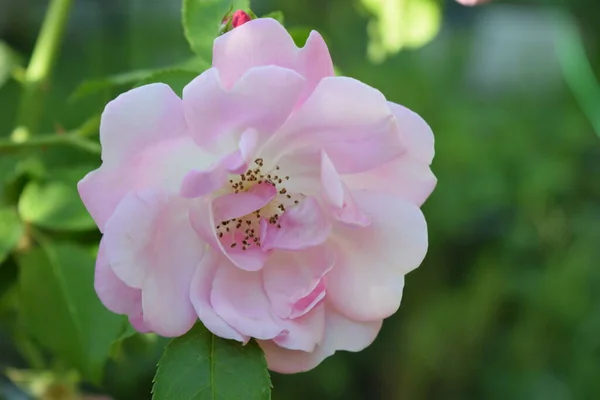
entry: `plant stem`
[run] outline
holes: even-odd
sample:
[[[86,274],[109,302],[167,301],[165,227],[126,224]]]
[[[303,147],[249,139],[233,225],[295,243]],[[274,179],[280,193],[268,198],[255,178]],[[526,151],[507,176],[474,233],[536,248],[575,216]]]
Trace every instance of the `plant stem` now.
[[[95,154],[101,154],[101,148],[99,144],[79,135],[77,131],[63,134],[48,134],[31,136],[28,140],[23,142],[11,140],[0,140],[0,154],[4,151],[18,150],[25,148],[49,146],[62,145],[76,147],[82,150]]]
[[[17,115],[17,122],[16,127],[11,136],[12,141],[23,142],[28,140],[32,132],[36,129],[41,110],[42,95],[54,64],[56,60],[72,4],[72,0],[51,0],[28,66],[24,76],[23,85],[23,90]]]

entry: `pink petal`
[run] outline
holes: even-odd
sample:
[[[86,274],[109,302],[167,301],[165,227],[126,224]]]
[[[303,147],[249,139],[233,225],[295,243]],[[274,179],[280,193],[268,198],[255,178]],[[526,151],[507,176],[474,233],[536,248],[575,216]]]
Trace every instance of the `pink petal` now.
[[[140,87],[123,94],[108,104],[102,116],[100,131],[103,164],[100,168],[88,174],[78,185],[81,198],[101,231],[123,197],[130,191],[153,187],[172,192],[178,190],[184,175],[191,169],[208,167],[213,161],[215,157],[198,148],[187,135],[187,129],[183,113],[182,102],[167,85],[153,84]]]
[[[296,113],[292,115],[277,135],[267,143],[264,153],[276,158],[288,152],[307,147],[317,148],[325,151],[340,174],[357,173],[387,162],[401,155],[405,151],[400,139],[397,122],[384,97],[380,92],[354,79],[341,77],[331,77],[321,80],[313,93]]]
[[[213,66],[220,70],[222,82],[225,87],[231,87],[249,70],[255,67],[273,65],[295,70],[307,79],[307,83],[299,100],[300,104],[308,97],[321,79],[334,75],[333,65],[326,45],[322,37],[316,32],[312,31],[303,49],[297,48],[288,32],[276,21],[272,19],[257,19],[247,23],[220,37],[215,40],[213,58]]]
[[[268,204],[277,194],[277,189],[274,185],[266,183],[255,184],[251,189],[246,192],[226,194],[215,199],[213,203],[213,207],[215,219],[219,221],[225,221],[242,217],[255,211],[260,209]]]
[[[355,202],[351,192],[345,184],[343,184],[343,203],[341,207],[333,210],[333,214],[338,221],[344,223],[361,227],[369,226],[370,220],[360,209]]]
[[[321,181],[324,192],[328,201],[335,207],[340,208],[343,206],[344,196],[344,190],[342,182],[331,160],[325,152],[322,152],[321,157]]]
[[[192,303],[199,318],[206,328],[216,335],[223,338],[235,340],[246,343],[250,338],[242,335],[226,323],[214,310],[210,302],[210,296],[213,282],[219,262],[219,258],[215,252],[207,249],[201,262],[195,272],[192,281],[190,294]]]
[[[201,258],[205,243],[200,240],[190,226],[188,215],[188,202],[180,198],[170,198],[162,192],[152,191],[144,191],[139,193],[133,192],[122,201],[107,224],[103,242],[104,253],[115,274],[128,285],[141,289],[142,297],[143,321],[149,329],[163,336],[178,336],[188,331],[197,319],[189,298],[189,287],[192,275]]]
[[[350,175],[346,175],[342,177],[343,182],[352,190],[362,190],[387,193],[393,194],[411,202],[418,206],[422,205],[432,192],[438,181],[427,164],[416,161],[408,157],[400,157],[400,158],[368,171],[358,174]]]
[[[393,195],[364,192],[352,192],[357,205],[371,220],[371,224],[363,228],[341,225],[336,226],[334,237],[339,247],[337,264],[328,277],[327,298],[339,311],[351,318],[361,321],[371,321],[385,318],[396,312],[400,304],[404,282],[404,275],[420,265],[425,255],[427,248],[427,228],[425,220],[419,208],[413,204]]]
[[[239,246],[232,248],[229,246],[224,246],[220,239],[217,237],[217,233],[215,228],[218,224],[215,219],[213,208],[212,199],[208,198],[201,198],[195,200],[190,210],[189,216],[192,226],[199,236],[216,250],[221,252],[237,267],[247,271],[257,271],[262,268],[269,254],[256,246],[249,247],[245,252]]]
[[[186,86],[183,92],[183,101],[186,119],[192,135],[198,144],[209,149],[220,149],[219,151],[231,151],[236,145],[242,132],[248,128],[255,128],[259,133],[259,144],[276,132],[289,116],[303,91],[305,79],[294,71],[272,65],[249,69],[231,89],[223,88],[219,74],[223,72],[214,68],[206,71]]]
[[[280,347],[273,341],[258,341],[265,354],[269,369],[276,372],[288,374],[308,371],[316,367],[326,358],[332,355],[337,351],[342,350],[355,352],[362,350],[371,344],[377,335],[382,325],[382,321],[366,322],[356,322],[335,311],[331,306],[325,306],[325,317],[326,321],[324,339],[323,343],[310,352],[291,350]]]
[[[295,318],[309,312],[316,304],[311,296],[318,296],[325,291],[316,291],[320,286],[324,286],[325,275],[333,268],[335,261],[335,255],[329,247],[319,246],[300,251],[280,251],[272,254],[263,270],[264,289],[276,314],[282,318]]]
[[[195,170],[189,171],[183,180],[180,190],[180,194],[184,197],[189,198],[194,198],[203,196],[219,189],[226,183],[230,174],[239,174],[245,172],[256,149],[258,137],[257,131],[250,128],[243,132],[239,141],[239,149],[222,157],[206,170]]]
[[[261,239],[262,246],[264,250],[278,249],[287,250],[298,250],[322,244],[329,236],[331,232],[331,222],[326,215],[317,200],[313,197],[307,197],[297,205],[289,208],[283,213],[279,220],[280,229],[277,225],[269,225],[266,233],[266,237]]]
[[[429,126],[419,115],[404,107],[389,101],[388,105],[396,118],[399,126],[402,137],[407,149],[407,153],[410,157],[420,161],[428,165],[432,162],[435,153],[434,146],[434,138],[432,130]]]
[[[262,272],[249,272],[239,269],[224,259],[219,265],[213,283],[210,301],[214,310],[225,322],[243,335],[249,336],[259,339],[272,339],[284,332],[284,328],[280,325],[278,320],[271,310],[269,302],[262,285]]]
[[[153,227],[154,236],[152,241],[148,243],[147,252],[152,256],[152,267],[147,272],[147,276],[143,283],[142,294],[142,301],[144,313],[144,321],[152,331],[167,337],[175,337],[186,333],[196,322],[197,316],[190,299],[190,284],[195,271],[203,257],[206,243],[201,240],[191,227],[188,216],[189,202],[179,198],[175,198],[162,210]]]
[[[306,314],[300,317],[293,319],[282,319],[280,323],[285,329],[285,331],[273,339],[276,344],[287,349],[311,352],[322,342],[325,332],[325,308],[323,303],[320,303]]]
[[[104,251],[104,244],[101,240],[96,263],[94,286],[100,300],[109,310],[118,314],[122,314],[133,315],[141,313],[141,291],[128,286],[116,276],[106,258]]]

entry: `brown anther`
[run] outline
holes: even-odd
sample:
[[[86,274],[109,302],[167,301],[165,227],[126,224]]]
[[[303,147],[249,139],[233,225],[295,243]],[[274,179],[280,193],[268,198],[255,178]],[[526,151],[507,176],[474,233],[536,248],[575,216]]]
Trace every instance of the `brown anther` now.
[[[237,243],[233,243],[233,245],[232,243],[230,247],[232,248],[236,247]]]
[[[219,238],[222,238],[223,237],[223,233],[221,232],[219,232]]]
[[[279,193],[282,194],[286,194],[287,192],[288,191],[284,188],[282,189],[281,189]]]

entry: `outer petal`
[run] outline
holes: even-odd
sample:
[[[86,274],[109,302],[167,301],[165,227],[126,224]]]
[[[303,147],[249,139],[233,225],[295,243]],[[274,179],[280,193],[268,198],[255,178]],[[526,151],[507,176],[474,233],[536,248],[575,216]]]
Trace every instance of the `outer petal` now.
[[[392,193],[411,201],[420,206],[432,192],[437,181],[429,167],[434,155],[434,139],[432,131],[422,118],[415,113],[397,104],[388,103],[397,120],[400,128],[401,138],[406,147],[406,151],[401,157],[362,173],[344,176],[343,180],[350,188],[355,190],[360,189]]]
[[[186,126],[181,101],[166,84],[153,84],[134,89],[122,95],[107,105],[102,117],[100,132],[103,149],[102,155],[103,163],[100,168],[88,174],[78,185],[80,196],[101,231],[121,200],[129,191],[140,190],[151,187],[173,192],[177,191],[185,174],[193,168],[204,169],[214,161],[214,156],[203,151],[186,136]]]
[[[324,342],[311,352],[289,350],[281,347],[272,341],[258,341],[265,354],[269,369],[277,372],[286,374],[302,372],[313,369],[325,359],[339,350],[354,351],[361,351],[372,343],[381,328],[382,321],[366,322],[357,322],[347,318],[330,307],[326,307],[326,322]]]
[[[185,116],[195,141],[204,148],[217,149],[230,152],[236,145],[242,132],[248,128],[255,128],[259,134],[259,144],[272,135],[288,118],[304,89],[305,79],[295,71],[272,65],[249,69],[231,89],[224,88],[220,76],[223,72],[214,68],[207,70],[185,87],[183,93]]]
[[[307,147],[317,148],[325,151],[340,174],[356,173],[371,169],[400,156],[404,150],[398,129],[398,124],[383,95],[378,91],[354,79],[339,77],[322,79],[310,97],[294,115],[287,121],[278,134],[271,139],[264,149],[264,154],[276,159],[288,152]]]
[[[214,310],[223,320],[241,334],[260,339],[272,339],[283,333],[284,329],[272,311],[267,297],[263,289],[261,272],[246,272],[226,261],[219,264],[213,284],[210,300]]]
[[[96,262],[94,286],[100,300],[110,311],[120,314],[133,315],[141,314],[141,290],[130,287],[117,277],[111,268],[105,255],[103,241],[101,241]]]
[[[143,320],[149,329],[163,336],[178,336],[190,329],[196,319],[189,297],[189,286],[194,270],[200,261],[205,243],[199,239],[190,226],[188,215],[188,201],[180,198],[170,198],[161,192],[147,191],[139,193],[132,193],[123,200],[108,223],[103,241],[105,254],[116,275],[131,286],[140,288],[142,293]]]
[[[225,322],[214,310],[210,302],[210,295],[212,288],[212,284],[215,276],[219,261],[219,256],[212,250],[206,249],[204,256],[193,277],[191,285],[191,299],[195,310],[200,320],[206,328],[216,335],[228,339],[233,339],[242,342],[247,342],[250,337],[242,335]]]
[[[307,78],[307,84],[302,95],[302,100],[308,97],[319,81],[323,78],[334,74],[332,62],[326,45],[321,36],[316,32],[312,32],[308,39],[304,48],[298,49],[288,32],[276,21],[272,19],[256,19],[245,24],[220,37],[215,40],[213,56],[213,64],[221,73],[223,83],[225,87],[232,87],[249,69],[260,66],[273,65],[295,70]]]
[[[361,321],[371,321],[383,319],[393,314],[399,308],[404,284],[404,275],[419,265],[425,256],[427,248],[427,229],[424,217],[417,206],[393,195],[364,192],[353,192],[354,198],[358,207],[371,219],[371,225],[359,229],[345,225],[337,226],[333,236],[339,246],[338,261],[333,271],[329,274],[327,298],[340,312],[353,319]]]

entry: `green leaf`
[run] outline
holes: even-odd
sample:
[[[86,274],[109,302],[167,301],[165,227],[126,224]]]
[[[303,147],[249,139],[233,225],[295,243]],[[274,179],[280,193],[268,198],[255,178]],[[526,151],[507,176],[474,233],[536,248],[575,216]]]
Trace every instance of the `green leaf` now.
[[[4,261],[16,246],[23,234],[24,228],[22,223],[15,209],[11,207],[0,208],[0,264]]]
[[[19,66],[21,61],[17,53],[13,50],[4,42],[0,40],[0,87],[2,87],[10,78],[15,68]]]
[[[276,20],[282,25],[284,25],[284,15],[282,11],[278,10],[279,11],[274,11],[263,16],[262,18],[271,18]]]
[[[23,220],[43,228],[60,231],[75,231],[90,230],[95,228],[95,224],[82,202],[77,191],[76,184],[77,180],[82,178],[86,173],[79,168],[53,176],[52,180],[39,182],[33,181],[28,183],[22,193],[18,203],[19,214]],[[85,171],[90,171],[86,167]]]
[[[269,400],[271,395],[271,384],[263,353],[255,342],[250,342],[245,346],[235,341],[218,338],[204,328],[201,324],[197,324],[192,330],[185,335],[171,341],[167,346],[158,366],[153,389],[153,400]]]
[[[139,81],[146,78],[154,72],[153,70],[136,70],[97,79],[88,80],[80,84],[70,96],[69,101],[75,101],[111,88],[117,87],[128,86],[126,85],[132,86]]]
[[[194,53],[206,60],[212,60],[212,55],[213,41],[217,37],[220,26],[224,17],[232,8],[235,10],[242,9],[246,10],[249,9],[249,0],[183,0],[182,18],[183,26],[185,35]]]
[[[172,88],[174,92],[181,96],[184,88],[189,82],[198,76],[198,73],[185,70],[174,69],[170,70],[165,70],[154,73],[139,82],[137,86],[140,86],[152,83],[157,83],[159,82],[168,84]]]
[[[123,331],[125,318],[110,312],[101,304],[94,290],[94,259],[86,249],[72,244],[47,244],[41,249],[34,249],[21,255],[18,259],[20,269],[19,280],[19,313],[29,334],[43,346],[72,367],[76,368],[87,378],[95,383],[100,381],[104,364],[107,359],[112,343]]]

